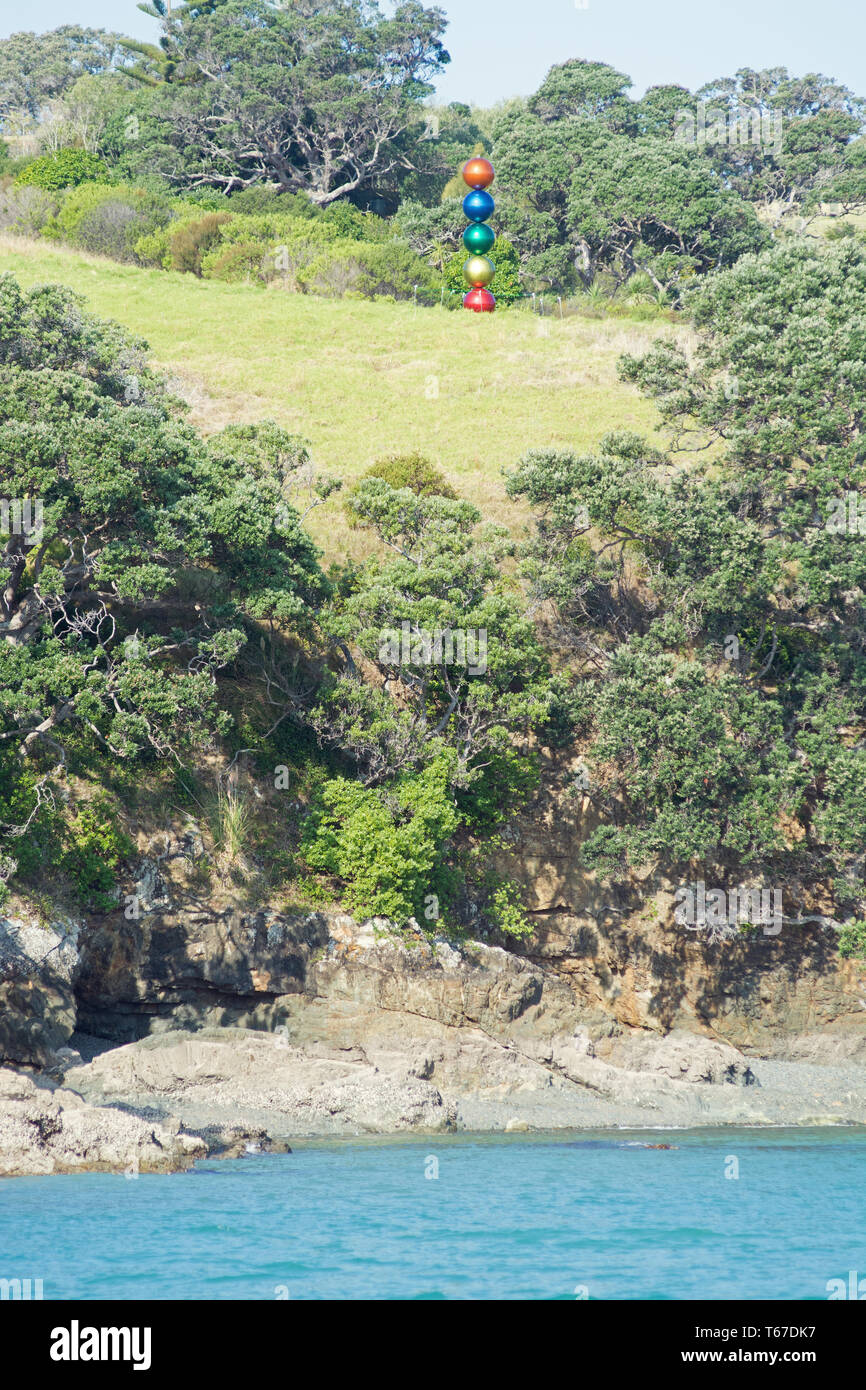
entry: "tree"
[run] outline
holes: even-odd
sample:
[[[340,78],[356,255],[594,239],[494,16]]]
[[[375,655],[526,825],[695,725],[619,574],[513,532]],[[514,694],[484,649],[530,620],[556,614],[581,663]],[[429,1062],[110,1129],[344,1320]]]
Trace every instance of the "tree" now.
[[[474,154],[484,154],[486,147],[485,113],[454,101],[446,106],[424,105],[418,108],[416,124],[408,129],[400,143],[406,157],[407,168],[394,170],[403,204],[414,201],[431,211],[449,195],[451,185],[467,159]],[[461,179],[461,196],[466,190]]]
[[[525,555],[525,573],[536,599],[554,604],[578,666],[591,768],[589,793],[605,821],[584,846],[587,864],[620,875],[642,863],[713,864],[725,875],[763,866],[777,884],[832,886],[839,913],[861,913],[866,896],[866,809],[854,790],[866,773],[866,470],[862,448],[866,361],[862,324],[866,250],[853,238],[824,246],[789,241],[696,282],[683,299],[702,340],[693,360],[668,342],[622,364],[622,374],[654,399],[671,431],[671,453],[659,453],[631,434],[610,436],[595,456],[543,450],[528,455],[508,482],[510,495],[527,498],[537,515],[537,529]]]
[[[196,12],[173,27],[176,57],[181,71],[199,73],[202,79],[189,87],[164,89],[162,111],[175,157],[164,170],[175,183],[216,186],[227,192],[267,180],[290,192],[305,192],[314,202],[324,206],[395,171],[412,167],[402,145],[407,132],[419,125],[419,102],[432,91],[429,81],[449,59],[439,39],[445,25],[441,12],[408,0],[386,18],[374,6],[351,0],[336,5],[282,8],[266,0],[228,0],[209,12]]]
[[[124,51],[137,57],[138,61],[128,69],[129,76],[146,86],[157,87],[161,85],[200,80],[201,74],[196,66],[184,63],[183,55],[177,40],[180,25],[187,19],[214,12],[224,0],[201,0],[197,3],[171,5],[170,0],[154,0],[154,4],[138,3],[138,9],[149,16],[158,20],[165,28],[158,45],[124,38],[120,40]]]
[[[697,99],[688,89],[673,84],[650,87],[640,100],[634,103],[630,116],[629,127],[632,132],[640,136],[667,137],[673,135],[685,112],[695,112]]]
[[[686,150],[669,139],[633,138],[611,132],[602,122],[572,116],[546,121],[528,112],[511,112],[497,126],[494,162],[508,197],[501,204],[502,227],[511,241],[531,249],[525,268],[543,276],[567,260],[584,285],[590,285],[600,269],[610,272],[618,284],[639,270],[649,274],[659,291],[674,288],[689,275],[732,262],[743,252],[758,249],[766,240],[753,210],[712,171],[697,150]]]
[[[82,75],[105,73],[115,69],[122,63],[123,53],[120,35],[71,24],[41,35],[30,32],[19,32],[0,42],[0,122],[5,122],[12,112],[23,112],[33,120],[37,119],[46,103],[64,95]]]
[[[354,515],[373,530],[391,559],[373,558],[364,569],[347,577],[346,590],[322,617],[324,626],[343,656],[342,668],[319,706],[314,720],[324,740],[343,749],[352,759],[365,785],[374,785],[426,764],[445,746],[453,750],[452,785],[467,787],[510,754],[516,732],[545,727],[559,694],[543,651],[516,595],[510,593],[499,568],[509,546],[503,527],[479,528],[480,514],[466,501],[395,488],[375,477],[364,480],[351,496]],[[361,681],[363,669],[375,674],[373,681]]]
[[[850,206],[866,200],[866,183],[856,157],[852,160],[852,142],[863,130],[866,102],[841,84],[818,73],[792,78],[783,66],[759,71],[743,68],[734,77],[714,81],[697,92],[704,109],[704,152],[725,182],[773,216],[776,226],[786,213],[815,214],[822,201],[842,201]]]
[[[722,183],[697,154],[660,140],[619,138],[614,136],[607,146],[593,145],[574,170],[567,209],[571,235],[589,251],[590,262],[606,264],[621,279],[640,270],[649,275],[658,291],[677,286],[685,276],[732,264],[743,253],[757,250],[768,241],[752,208]]]
[[[303,446],[273,425],[226,431],[206,445],[180,418],[163,382],[146,364],[143,344],[86,313],[76,295],[55,286],[23,291],[9,275],[0,279],[0,571],[0,778],[20,816],[17,825],[1,815],[0,835],[19,836],[51,798],[73,739],[83,739],[100,756],[124,760],[140,757],[181,757],[226,732],[230,722],[220,703],[217,676],[242,653],[256,624],[304,630],[328,588],[317,564],[317,553],[290,501],[294,477],[307,458]]]
[[[538,91],[529,99],[528,109],[545,122],[558,122],[567,118],[600,119],[613,128],[620,128],[628,123],[631,104],[626,92],[632,85],[631,78],[606,64],[578,59],[574,59],[552,67]]]

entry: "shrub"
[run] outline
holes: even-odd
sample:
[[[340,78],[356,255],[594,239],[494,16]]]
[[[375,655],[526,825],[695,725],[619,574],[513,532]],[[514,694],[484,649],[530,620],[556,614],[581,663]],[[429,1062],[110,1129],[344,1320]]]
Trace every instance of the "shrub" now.
[[[141,265],[165,269],[171,269],[171,260],[170,241],[173,231],[173,225],[169,224],[141,236],[137,239],[133,248],[136,261]]]
[[[232,283],[272,278],[273,270],[273,261],[263,249],[263,243],[254,239],[214,247],[202,261],[202,273],[205,278]]]
[[[512,244],[503,237],[497,236],[489,255],[496,268],[495,277],[490,287],[496,298],[498,307],[506,307],[524,296],[519,277],[520,264],[518,255]],[[446,263],[443,274],[447,289],[453,292],[450,297],[452,308],[462,303],[462,296],[468,289],[463,274],[463,267],[467,259],[467,252],[462,248]]]
[[[169,241],[172,268],[179,271],[190,272],[201,278],[203,260],[208,251],[219,241],[221,226],[231,218],[229,213],[210,212],[196,221],[183,223],[172,232]]]
[[[112,199],[91,210],[80,222],[75,243],[85,250],[121,261],[134,259],[134,245],[141,228],[141,220],[135,209],[121,199]]]
[[[845,958],[854,957],[858,959],[866,959],[866,921],[854,921],[843,924],[839,932],[839,954]]]
[[[340,200],[331,204],[317,215],[327,224],[334,227],[340,238],[372,243],[379,243],[393,240],[393,232],[388,222],[373,213],[362,211],[346,200]]]
[[[512,880],[504,880],[493,890],[487,908],[487,913],[493,927],[504,935],[516,938],[524,938],[532,935],[534,928],[526,914],[519,884]]]
[[[38,157],[17,175],[16,183],[21,186],[29,185],[38,187],[48,192],[54,192],[88,182],[103,182],[110,176],[107,167],[97,155],[83,150],[68,148]]]
[[[327,246],[337,239],[336,229],[327,223],[306,218],[271,215],[253,217],[243,215],[220,227],[219,239],[203,259],[202,268],[204,277],[230,281],[258,278],[265,283],[278,283],[291,290],[299,289],[299,275],[319,257]]]
[[[102,183],[88,183],[67,192],[55,217],[44,229],[45,235],[66,241],[86,251],[122,261],[138,261],[137,245],[140,240],[167,224],[172,216],[170,199],[142,188]]]
[[[380,478],[396,489],[408,488],[419,496],[436,496],[455,499],[457,495],[440,470],[419,451],[406,454],[395,454],[380,459],[362,475],[345,501],[345,509],[353,525],[358,525],[359,519],[352,499],[366,478]]]
[[[72,878],[76,894],[83,905],[95,911],[108,911],[117,904],[117,882],[115,871],[122,861],[133,854],[135,847],[132,842],[118,827],[116,815],[103,797],[77,808],[69,828],[70,846],[61,865]]]
[[[351,911],[368,916],[384,916],[402,926],[412,917],[423,921],[425,900],[429,895],[444,896],[446,875],[443,858],[446,841],[456,828],[459,818],[449,793],[446,760],[440,759],[418,774],[405,774],[385,788],[370,789],[341,777],[326,781],[302,835],[301,854],[311,868],[333,874],[345,884],[344,900]]]
[[[230,213],[251,216],[273,213],[283,216],[302,218],[313,218],[317,215],[315,207],[305,195],[280,193],[276,188],[258,186],[245,189],[230,195],[228,202]]]
[[[0,190],[0,228],[9,230],[22,235],[39,235],[53,217],[57,207],[57,203],[51,194],[36,186],[10,186]]]
[[[379,243],[340,240],[314,261],[299,277],[300,286],[316,293],[338,297],[348,294],[367,299],[384,298],[400,300],[417,298],[418,302],[432,304],[438,301],[440,283],[434,272],[405,243],[395,240]]]
[[[381,478],[394,488],[409,488],[420,497],[432,495],[454,499],[457,495],[448,483],[441,471],[419,452],[415,451],[407,454],[393,454],[380,459],[363,476]]]

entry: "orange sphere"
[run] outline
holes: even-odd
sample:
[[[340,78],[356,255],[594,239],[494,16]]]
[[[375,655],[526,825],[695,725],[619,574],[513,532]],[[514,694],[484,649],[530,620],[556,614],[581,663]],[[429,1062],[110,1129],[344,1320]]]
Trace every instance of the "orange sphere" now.
[[[464,181],[471,189],[486,189],[494,180],[494,170],[490,161],[482,157],[472,157],[463,167],[462,173]]]

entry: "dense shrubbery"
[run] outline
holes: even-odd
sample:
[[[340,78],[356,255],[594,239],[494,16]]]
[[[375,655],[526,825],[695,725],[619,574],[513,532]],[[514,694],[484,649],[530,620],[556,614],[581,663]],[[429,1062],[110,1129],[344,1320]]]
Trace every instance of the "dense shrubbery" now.
[[[382,471],[426,489],[394,488],[379,476],[364,481],[353,499],[359,522],[399,545],[402,558],[325,578],[289,498],[309,459],[302,443],[273,424],[232,426],[205,442],[181,422],[160,378],[147,367],[140,344],[88,315],[74,295],[54,287],[23,293],[9,276],[0,279],[0,482],[1,494],[43,504],[41,537],[13,531],[3,538],[0,608],[0,851],[4,881],[59,866],[85,904],[100,912],[114,905],[114,872],[128,851],[112,815],[90,808],[64,814],[62,792],[71,765],[114,770],[129,764],[195,759],[232,732],[223,674],[242,665],[279,725],[287,717],[310,730],[350,774],[322,779],[301,851],[312,869],[334,876],[347,902],[403,920],[421,911],[428,894],[458,904],[466,877],[452,842],[456,831],[488,824],[522,797],[534,774],[526,735],[544,729],[562,696],[532,627],[501,568],[510,548],[500,527],[484,530],[471,504],[427,491],[439,478],[420,458],[390,459]],[[491,922],[506,932],[522,929],[512,889],[488,877],[483,884]],[[467,643],[439,665],[415,648],[419,627],[469,633]],[[311,685],[293,677],[284,652],[291,637],[318,655],[319,673]],[[412,629],[410,649],[382,650],[382,627]],[[351,650],[385,677],[385,684],[362,681]],[[326,498],[334,483],[312,481],[312,497]]]
[[[440,299],[440,282],[436,272],[379,218],[343,204],[319,213],[305,198],[260,198],[261,207],[269,210],[276,202],[280,210],[238,211],[238,204],[255,207],[255,200],[239,195],[230,200],[222,199],[214,209],[143,187],[88,181],[53,196],[40,186],[13,187],[0,194],[0,224],[13,230],[60,239],[91,253],[228,282],[252,282],[329,296],[406,299],[431,305]]]
[[[433,923],[472,895],[490,926],[513,935],[528,929],[515,890],[490,868],[497,825],[538,785],[538,749],[582,744],[598,827],[582,846],[585,866],[614,879],[660,864],[685,874],[712,864],[724,878],[747,873],[833,894],[845,952],[862,952],[866,842],[866,553],[861,524],[828,525],[863,502],[866,252],[852,223],[817,248],[789,235],[791,213],[809,220],[832,198],[843,215],[866,204],[863,102],[827,77],[744,70],[697,93],[669,85],[632,100],[628,77],[599,62],[558,63],[533,96],[488,112],[420,106],[446,56],[439,12],[401,5],[387,20],[357,0],[333,8],[224,0],[177,11],[159,49],[139,46],[141,86],[121,72],[111,37],[71,31],[39,47],[29,88],[15,76],[22,35],[0,45],[0,115],[7,88],[31,120],[65,146],[7,171],[0,194],[0,225],[149,267],[321,295],[458,303],[463,291],[459,165],[486,150],[498,168],[494,291],[504,307],[532,289],[650,301],[691,315],[701,344],[691,359],[667,341],[622,365],[622,378],[653,398],[672,434],[669,451],[617,431],[590,454],[548,449],[528,453],[507,483],[537,519],[516,575],[513,544],[418,455],[393,456],[373,466],[347,499],[353,525],[369,528],[372,559],[325,575],[291,500],[309,464],[303,444],[275,426],[234,427],[205,442],[186,426],[135,342],[88,316],[73,296],[0,282],[0,496],[45,500],[45,543],[4,535],[0,592],[0,890],[46,865],[63,869],[82,900],[104,911],[125,849],[109,808],[64,807],[59,792],[74,756],[101,766],[197,757],[231,735],[227,672],[258,694],[244,713],[244,748],[291,726],[319,744],[312,808],[297,854],[356,910]],[[777,140],[750,145],[727,137],[742,105],[783,121]],[[687,139],[703,100],[722,112],[714,135]],[[558,645],[556,675],[534,622],[541,606]],[[462,658],[441,660],[443,634],[464,642]],[[320,501],[334,486],[320,479],[310,496]],[[56,71],[61,49],[76,71]]]
[[[17,176],[16,183],[20,186],[34,186],[49,192],[56,192],[88,182],[104,180],[108,173],[106,165],[97,155],[80,149],[66,148],[43,156],[30,163]]]
[[[557,606],[561,639],[570,645],[584,672],[584,704],[590,738],[591,798],[605,821],[584,846],[585,862],[606,874],[621,875],[648,862],[720,864],[724,873],[760,866],[774,883],[832,882],[839,911],[846,915],[864,905],[866,677],[866,554],[858,514],[850,525],[851,497],[861,506],[866,475],[861,442],[866,382],[862,305],[866,284],[866,250],[846,238],[829,249],[791,242],[703,281],[688,300],[703,340],[696,362],[665,342],[640,359],[623,359],[623,375],[655,398],[688,465],[669,469],[670,460],[633,435],[610,436],[594,457],[544,450],[528,455],[508,482],[511,495],[526,498],[538,514],[537,533],[525,556],[526,575],[536,594]]]
[[[310,541],[287,499],[293,474],[304,456],[290,436],[272,426],[229,432],[206,445],[176,418],[162,382],[146,367],[140,344],[89,316],[73,294],[53,287],[24,294],[8,275],[0,283],[0,495],[43,506],[41,537],[14,529],[3,539],[0,614],[0,743],[18,748],[18,769],[4,795],[22,818],[3,830],[12,837],[33,818],[26,835],[53,807],[69,756],[69,737],[90,740],[97,756],[113,761],[179,756],[204,747],[228,728],[229,718],[220,703],[216,676],[245,648],[247,624],[259,620],[306,627],[328,588]]]
[[[136,249],[138,242],[164,223],[171,215],[171,201],[165,195],[134,187],[96,182],[87,182],[68,192],[62,200],[56,214],[42,229],[45,236],[62,240],[93,254],[100,254],[122,261],[138,261]]]
[[[457,828],[458,817],[450,791],[447,761],[442,757],[414,776],[405,773],[384,788],[366,788],[356,781],[343,778],[327,781],[305,828],[302,850],[309,867],[335,875],[345,886],[345,901],[352,911],[389,918],[402,924],[412,917],[422,923],[431,895],[444,903],[448,896],[449,878],[443,861],[448,840]]]

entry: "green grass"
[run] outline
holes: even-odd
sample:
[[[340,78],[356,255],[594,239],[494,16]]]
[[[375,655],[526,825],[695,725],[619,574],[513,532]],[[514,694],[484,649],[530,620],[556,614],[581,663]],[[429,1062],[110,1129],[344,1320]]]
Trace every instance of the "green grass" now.
[[[147,340],[157,363],[169,372],[192,407],[191,420],[207,434],[229,423],[271,418],[310,441],[315,465],[350,482],[385,453],[420,450],[442,469],[457,492],[474,500],[488,517],[515,526],[523,514],[506,499],[501,470],[514,464],[527,449],[548,446],[590,449],[611,428],[630,428],[657,439],[658,414],[653,406],[616,378],[619,354],[644,350],[657,335],[686,336],[683,329],[662,319],[564,317],[541,320],[517,309],[486,316],[386,302],[334,301],[248,285],[226,285],[176,273],[141,270],[41,242],[0,236],[0,271],[11,270],[24,285],[58,281],[82,293],[95,313],[118,321]],[[310,517],[310,525],[330,557],[363,552],[365,539],[348,528],[339,495]]]

